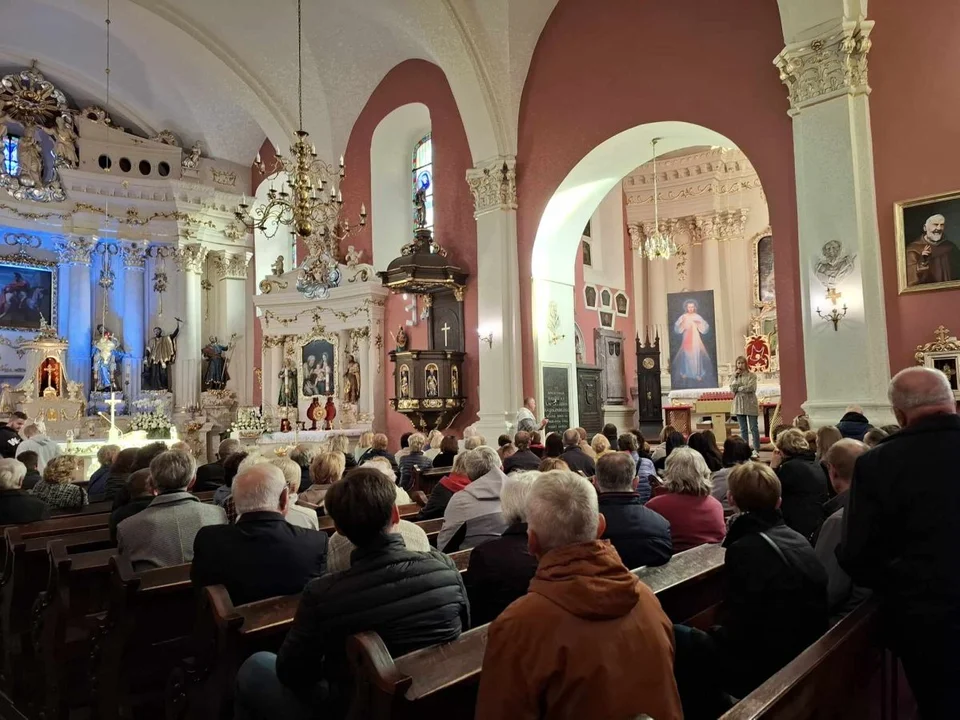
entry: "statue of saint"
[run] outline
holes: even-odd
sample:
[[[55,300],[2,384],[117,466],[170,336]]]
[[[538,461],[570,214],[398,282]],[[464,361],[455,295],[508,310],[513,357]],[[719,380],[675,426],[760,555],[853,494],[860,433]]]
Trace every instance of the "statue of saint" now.
[[[419,186],[414,195],[414,219],[416,228],[424,228],[427,222],[426,201],[426,188]]]
[[[216,336],[210,336],[208,344],[201,350],[202,354],[207,361],[207,366],[203,377],[202,386],[205,391],[212,390],[223,390],[230,377],[227,371],[227,364],[225,354],[231,349],[230,345],[225,346],[221,344]]]
[[[181,323],[181,319],[175,317],[177,324],[175,331],[168,335],[164,335],[160,327],[154,327],[154,337],[151,338],[147,347],[144,362],[142,382],[142,389],[156,391],[170,390],[169,366],[175,361],[176,353],[175,341],[179,333]]]
[[[359,401],[361,385],[361,369],[360,365],[352,354],[346,354],[346,371],[344,374],[344,383],[343,400],[347,403],[356,403]]]
[[[356,250],[353,245],[349,245],[346,254],[345,254],[347,266],[353,268],[360,264],[360,263],[364,250]]]
[[[36,130],[35,126],[27,126],[19,140],[18,149],[21,185],[28,187],[43,188],[43,172],[42,151],[39,143],[36,139],[34,134]]]
[[[406,333],[402,325],[400,325],[395,336],[396,348],[399,351],[405,351],[407,346],[408,338]]]
[[[292,359],[287,359],[283,367],[278,375],[280,382],[280,386],[277,403],[279,407],[296,407],[298,403],[298,397],[297,374],[296,365]]]
[[[56,124],[54,128],[41,128],[54,140],[54,151],[58,165],[62,164],[73,169],[78,165],[77,144],[77,137],[72,118],[64,115],[59,115],[56,119]]]
[[[281,254],[272,265],[271,270],[273,276],[282,276],[284,273],[284,258]]]
[[[92,356],[93,362],[94,390],[98,392],[110,392],[118,389],[116,380],[117,360],[123,358],[124,354],[120,349],[120,343],[112,333],[101,324],[96,327],[98,336],[93,345]]]

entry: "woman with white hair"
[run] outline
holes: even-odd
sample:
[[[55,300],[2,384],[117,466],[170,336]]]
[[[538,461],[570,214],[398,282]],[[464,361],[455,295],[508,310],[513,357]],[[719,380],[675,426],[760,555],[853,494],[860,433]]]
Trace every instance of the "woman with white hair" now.
[[[420,433],[414,433],[408,437],[408,453],[399,459],[399,480],[402,488],[409,490],[413,482],[412,473],[415,466],[422,472],[431,469],[433,465],[431,459],[425,456],[423,450],[426,443],[426,437]]]
[[[42,500],[34,497],[22,490],[22,484],[27,471],[23,463],[13,458],[0,459],[0,525],[24,524],[50,518],[50,510]]]
[[[468,568],[464,576],[471,606],[471,619],[474,626],[493,621],[511,602],[525,594],[537,568],[537,559],[529,553],[527,534],[527,499],[540,472],[536,471],[513,473],[504,481],[501,493],[501,511],[508,526],[499,539],[492,540],[476,547],[471,551]]]
[[[441,452],[441,444],[444,438],[443,433],[435,429],[430,432],[427,439],[427,448],[424,452],[425,456],[432,460]]]
[[[722,503],[711,495],[712,486],[710,470],[701,454],[686,446],[674,449],[666,459],[664,486],[667,492],[648,501],[646,507],[658,513],[670,522],[674,554],[706,543],[721,543],[726,533]]]
[[[285,517],[286,521],[292,525],[314,530],[319,530],[319,521],[315,511],[307,507],[297,505],[299,487],[301,479],[300,465],[287,457],[280,457],[269,461],[280,469],[283,474],[288,490],[288,498],[287,513]]]

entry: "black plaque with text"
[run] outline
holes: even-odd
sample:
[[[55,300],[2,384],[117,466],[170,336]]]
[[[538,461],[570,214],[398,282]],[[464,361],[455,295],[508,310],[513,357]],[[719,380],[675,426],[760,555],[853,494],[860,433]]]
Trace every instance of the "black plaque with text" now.
[[[570,427],[569,386],[568,369],[563,367],[543,367],[542,372],[543,404],[543,414],[548,420],[547,431],[563,432]]]

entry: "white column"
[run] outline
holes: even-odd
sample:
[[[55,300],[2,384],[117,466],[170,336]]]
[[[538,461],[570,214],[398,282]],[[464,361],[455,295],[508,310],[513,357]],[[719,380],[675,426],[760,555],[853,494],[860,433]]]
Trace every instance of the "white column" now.
[[[247,381],[252,372],[252,366],[246,353],[247,311],[250,304],[246,281],[249,262],[252,253],[243,251],[238,253],[220,252],[211,257],[217,276],[214,280],[216,297],[216,322],[211,325],[222,343],[228,344],[232,336],[236,335],[235,346],[229,355],[228,372],[231,378],[226,387],[235,392],[240,405],[250,405],[249,388],[253,386]],[[276,396],[271,402],[276,402]]]
[[[721,281],[720,248],[719,238],[715,229],[703,236],[702,239],[703,287],[714,291],[715,319],[716,326],[714,330],[717,343],[718,363],[733,361],[729,357],[730,337],[725,308],[725,297],[726,293]]]
[[[265,336],[263,341],[264,351],[264,360],[262,364],[263,376],[263,408],[276,408],[279,397],[280,382],[279,374],[282,368],[283,354],[283,347],[279,337],[273,336]]]
[[[59,260],[61,268],[66,267],[69,277],[68,286],[70,294],[69,303],[70,308],[65,335],[69,343],[67,354],[67,373],[69,380],[83,383],[83,396],[86,397],[91,385],[92,311],[91,256],[95,243],[89,238],[75,236],[68,238],[58,246]]]
[[[180,246],[174,257],[175,264],[181,273],[182,298],[179,306],[183,308],[181,318],[183,322],[177,341],[177,356],[174,364],[172,389],[175,395],[175,406],[179,411],[186,407],[199,405],[199,397],[201,374],[201,361],[200,357],[202,321],[201,296],[201,278],[207,251],[199,244]]]
[[[124,276],[124,290],[123,307],[120,314],[122,318],[122,337],[124,351],[128,354],[123,363],[123,381],[129,380],[128,399],[131,403],[140,397],[144,349],[145,345],[144,318],[145,318],[144,293],[146,254],[144,248],[138,245],[122,245],[121,254]]]
[[[807,399],[803,406],[815,426],[835,423],[849,403],[859,404],[877,425],[892,419],[885,391],[890,375],[876,207],[872,138],[870,125],[867,76],[867,58],[873,21],[845,20],[829,29],[795,28],[789,37],[801,37],[802,41],[790,43],[775,60],[789,92],[794,132],[801,280],[801,309],[803,322]],[[834,239],[843,243],[845,253],[856,254],[855,270],[835,288],[843,294],[835,307],[848,309],[837,330],[818,316],[818,308],[824,315],[834,308],[814,270],[824,244]]]
[[[479,431],[489,439],[509,430],[522,403],[519,283],[516,214],[517,206],[515,156],[500,156],[481,163],[467,173],[467,180],[474,198],[478,242],[482,243],[483,251],[478,253],[477,287],[478,291],[478,328],[464,327],[465,337],[478,330],[481,335],[493,334],[492,347],[482,340],[479,346],[479,381],[476,387],[465,386],[462,391],[466,396],[475,393],[479,396]]]

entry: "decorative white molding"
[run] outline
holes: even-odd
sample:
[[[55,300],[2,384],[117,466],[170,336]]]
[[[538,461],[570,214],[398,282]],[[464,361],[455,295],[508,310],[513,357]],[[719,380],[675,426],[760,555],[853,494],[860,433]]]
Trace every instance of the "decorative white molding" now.
[[[142,272],[145,268],[146,256],[146,249],[138,244],[125,244],[121,246],[121,255],[125,269]]]
[[[475,217],[498,210],[517,210],[516,161],[515,155],[497,157],[480,164],[475,168],[467,171],[466,178],[475,202]]]
[[[251,253],[237,253],[219,252],[211,255],[211,260],[220,280],[231,279],[245,280],[247,276],[248,265],[251,257]]]
[[[69,264],[90,265],[92,253],[96,244],[92,239],[84,237],[77,236],[68,238],[63,242],[57,244],[56,248],[60,264],[71,265]]]
[[[173,258],[178,270],[182,272],[189,272],[202,274],[208,250],[199,244],[193,244],[189,245],[183,245],[174,252]]]
[[[690,245],[697,246],[708,240],[715,240],[719,242],[727,242],[743,238],[749,212],[747,208],[734,209],[663,219],[659,223],[659,231],[672,235],[680,232],[690,235]],[[654,222],[630,223],[627,228],[633,250],[638,250],[644,241],[654,233]]]
[[[790,114],[795,115],[804,108],[843,95],[858,95],[869,94],[867,56],[872,44],[869,37],[874,25],[872,20],[843,21],[840,27],[814,39],[788,45],[775,59],[774,63],[779,70],[781,81],[787,86],[791,105]]]

